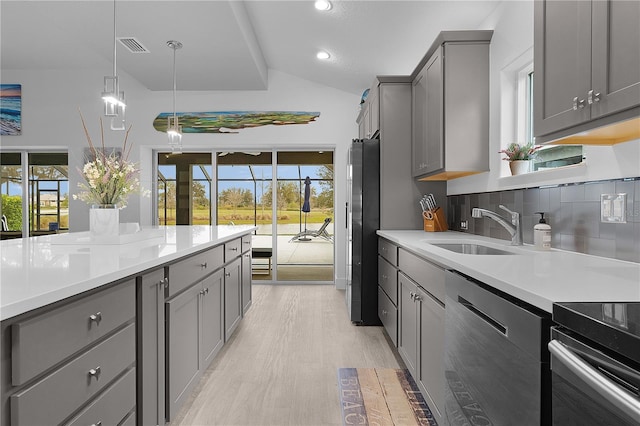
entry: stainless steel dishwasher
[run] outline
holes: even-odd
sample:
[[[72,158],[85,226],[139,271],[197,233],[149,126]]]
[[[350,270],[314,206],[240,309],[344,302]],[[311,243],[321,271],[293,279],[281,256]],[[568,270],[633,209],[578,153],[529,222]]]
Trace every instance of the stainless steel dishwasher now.
[[[446,385],[445,424],[457,426],[472,425],[519,426],[550,424],[551,412],[549,354],[547,348],[551,318],[550,314],[454,271],[447,271],[446,279],[445,372]]]

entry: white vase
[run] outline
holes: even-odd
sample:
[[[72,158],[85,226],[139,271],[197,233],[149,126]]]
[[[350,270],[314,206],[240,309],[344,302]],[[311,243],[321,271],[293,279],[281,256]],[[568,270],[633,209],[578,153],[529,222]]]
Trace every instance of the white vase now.
[[[112,204],[106,204],[104,205],[92,205],[90,209],[90,233],[92,237],[117,236],[119,233],[119,206]]]
[[[511,161],[509,164],[511,171],[512,175],[517,175],[529,173],[531,166],[531,161],[527,160],[514,160],[516,161]]]

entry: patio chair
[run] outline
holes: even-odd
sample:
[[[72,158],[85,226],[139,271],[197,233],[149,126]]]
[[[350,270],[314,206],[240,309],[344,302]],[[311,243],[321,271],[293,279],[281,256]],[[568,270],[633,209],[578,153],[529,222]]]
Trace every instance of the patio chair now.
[[[330,242],[333,242],[333,237],[327,233],[326,229],[330,222],[331,222],[331,218],[326,218],[322,226],[317,230],[305,230],[297,234],[288,241],[291,242],[304,238],[311,237],[317,237],[322,238]]]

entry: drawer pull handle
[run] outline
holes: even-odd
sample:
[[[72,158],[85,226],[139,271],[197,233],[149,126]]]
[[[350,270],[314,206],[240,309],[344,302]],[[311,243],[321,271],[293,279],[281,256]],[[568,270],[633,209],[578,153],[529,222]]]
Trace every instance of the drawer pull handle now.
[[[236,251],[239,249],[236,247],[231,247],[230,250],[232,251]]]
[[[205,288],[204,290],[207,295],[209,291],[209,288]]]
[[[231,273],[229,272],[227,273],[225,273],[225,277],[230,277],[231,275]]]
[[[207,267],[207,262],[205,262],[200,265],[202,269],[206,269]]]
[[[95,423],[90,426],[101,426],[103,425],[101,421],[99,421]]]
[[[388,276],[387,278],[387,275],[383,274],[382,277],[383,280],[387,280]]]
[[[98,326],[102,319],[102,315],[101,312],[96,312],[96,313],[89,316],[90,323],[93,322],[95,322]]]
[[[388,312],[386,310],[382,310],[382,314],[385,315],[387,315]]]
[[[204,296],[205,292],[206,291],[202,290],[200,292],[199,290],[199,295],[202,296]]]
[[[243,244],[251,244],[251,242],[249,241],[244,241]]]
[[[95,377],[97,381],[99,379],[101,372],[101,367],[99,366],[95,368],[88,371],[89,378]]]

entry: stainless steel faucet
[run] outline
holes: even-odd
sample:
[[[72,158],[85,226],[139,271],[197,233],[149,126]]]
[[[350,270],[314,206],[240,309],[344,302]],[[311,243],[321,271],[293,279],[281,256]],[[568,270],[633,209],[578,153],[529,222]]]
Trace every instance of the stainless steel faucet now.
[[[478,208],[472,208],[472,217],[477,218],[488,217],[494,220],[504,227],[510,234],[512,238],[511,245],[523,245],[521,215],[521,214],[510,210],[503,205],[499,205],[499,207],[507,212],[511,215],[511,223],[508,223],[506,219],[494,212],[489,210]]]

